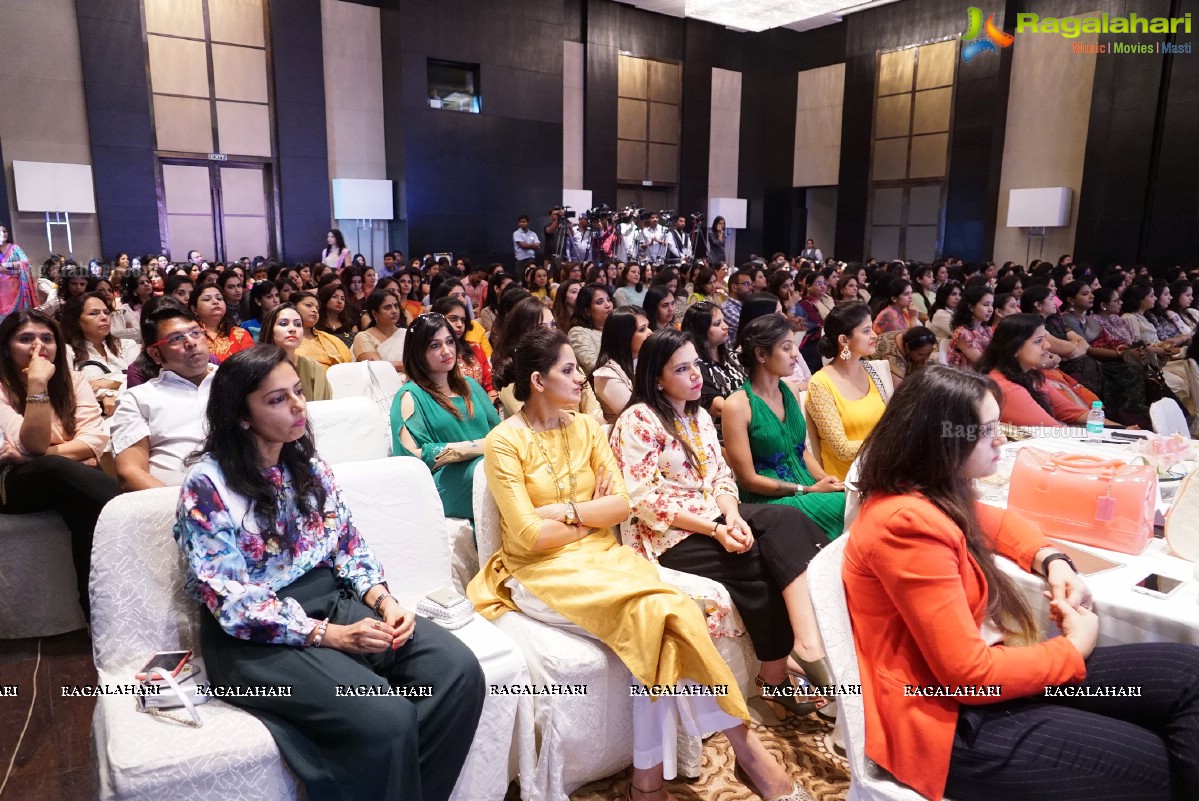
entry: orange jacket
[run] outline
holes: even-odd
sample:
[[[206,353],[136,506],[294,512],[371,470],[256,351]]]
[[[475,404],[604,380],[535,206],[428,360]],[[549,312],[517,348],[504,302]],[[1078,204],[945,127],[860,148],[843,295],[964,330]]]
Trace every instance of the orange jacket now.
[[[968,553],[964,535],[954,523],[922,495],[868,498],[852,526],[845,553],[843,576],[859,662],[865,711],[866,755],[926,798],[941,801],[945,788],[959,704],[992,703],[1042,694],[1046,686],[1085,679],[1085,663],[1073,644],[1059,636],[1028,647],[988,646],[979,632],[987,607],[987,588],[980,567]],[[1029,571],[1036,551],[1050,544],[1031,523],[1013,513],[978,504],[979,522],[999,552]],[[1000,697],[911,695],[904,687],[975,687],[1000,685]]]

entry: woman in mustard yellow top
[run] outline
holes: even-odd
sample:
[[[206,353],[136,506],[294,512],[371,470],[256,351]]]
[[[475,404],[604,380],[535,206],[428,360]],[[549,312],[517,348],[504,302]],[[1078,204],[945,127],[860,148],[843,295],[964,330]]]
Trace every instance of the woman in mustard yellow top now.
[[[615,651],[641,685],[728,685],[727,696],[678,696],[672,704],[643,697],[633,697],[633,779],[629,797],[637,801],[667,801],[663,755],[673,748],[674,727],[663,724],[677,705],[685,727],[697,726],[700,732],[725,731],[740,764],[768,799],[800,798],[798,790],[743,722],[749,717],[735,678],[713,645],[701,611],[685,593],[660,581],[655,565],[616,541],[611,528],[627,518],[630,506],[622,475],[599,423],[588,416],[563,410],[579,402],[584,381],[566,337],[556,329],[539,329],[525,335],[514,352],[515,397],[524,403],[522,412],[493,429],[484,443],[484,470],[501,514],[502,545],[467,588],[468,597],[489,620],[511,611],[600,640]]]
[[[300,315],[304,326],[304,336],[296,353],[313,361],[325,368],[338,364],[350,363],[355,360],[350,351],[340,339],[323,331],[316,330],[315,326],[320,318],[320,306],[315,294],[306,291],[293,293],[288,301],[293,304]]]
[[[824,333],[819,343],[821,356],[833,361],[812,376],[805,407],[819,435],[822,466],[827,474],[844,481],[861,445],[881,417],[886,407],[890,374],[888,370],[881,370],[863,360],[874,353],[877,338],[872,329],[869,307],[857,301],[837,305],[826,319]]]

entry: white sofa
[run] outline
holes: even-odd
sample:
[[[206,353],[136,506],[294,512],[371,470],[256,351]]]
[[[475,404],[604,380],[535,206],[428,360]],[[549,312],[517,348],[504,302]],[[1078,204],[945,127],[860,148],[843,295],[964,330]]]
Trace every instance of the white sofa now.
[[[79,605],[75,571],[72,562],[70,533],[59,513],[50,511],[26,514],[0,514],[0,542],[4,551],[0,563],[0,640],[57,635],[86,627],[87,622]]]
[[[195,729],[139,713],[131,696],[100,697],[93,717],[93,746],[99,798],[144,801],[174,799],[259,801],[302,797],[301,789],[284,764],[269,732],[251,715],[215,699],[200,707],[204,727]],[[97,528],[92,580],[94,656],[100,684],[130,684],[135,669],[154,651],[198,647],[198,605],[183,594],[184,562],[171,533],[179,490],[166,488],[123,495],[106,506]],[[450,583],[448,548],[444,537],[428,533],[444,531],[444,520],[432,480],[425,466],[410,456],[337,465],[334,469],[356,524],[386,568],[393,593],[411,609],[425,592]],[[510,764],[531,773],[534,759],[532,708],[524,697],[488,696],[474,743],[452,797],[461,801],[501,801],[513,772]],[[519,649],[480,616],[455,632],[480,658],[488,684],[527,683],[529,674]]]
[[[518,644],[524,652],[534,684],[587,684],[587,695],[534,700],[538,746],[535,774],[521,774],[522,797],[535,801],[567,801],[569,794],[584,784],[624,770],[632,762],[632,705],[627,691],[634,678],[614,652],[600,642],[535,621],[520,613],[507,613],[495,620],[496,626]],[[484,481],[476,481],[474,500],[479,559],[484,564],[499,547],[501,538],[499,510]],[[716,638],[717,649],[728,663],[745,693],[759,668],[747,636]],[[686,736],[680,729],[676,766],[679,775],[698,778],[702,745],[701,739]],[[682,590],[704,586],[707,590],[697,597],[706,605],[722,604],[737,616],[722,585],[688,574]],[[685,576],[659,567],[666,581]],[[734,625],[743,630],[738,616]]]

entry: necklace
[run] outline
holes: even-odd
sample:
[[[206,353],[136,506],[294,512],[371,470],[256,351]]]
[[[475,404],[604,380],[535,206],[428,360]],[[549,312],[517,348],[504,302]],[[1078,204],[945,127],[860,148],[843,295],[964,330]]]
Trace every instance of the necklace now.
[[[708,491],[705,480],[708,470],[708,461],[701,433],[699,427],[697,416],[688,416],[686,429],[682,420],[676,416],[674,423],[676,432],[679,438],[684,439],[691,448],[695,455],[696,461],[695,469],[699,477],[705,499],[706,499]]]
[[[557,501],[560,504],[575,500],[577,484],[575,473],[571,468],[571,452],[565,424],[559,415],[558,428],[561,436],[565,458],[565,471],[569,481],[569,495],[564,500],[563,493],[564,487],[563,482],[556,473],[548,450],[522,408],[520,412],[521,418],[528,427],[533,436],[534,441],[546,462],[546,470],[550,475],[555,485]]]

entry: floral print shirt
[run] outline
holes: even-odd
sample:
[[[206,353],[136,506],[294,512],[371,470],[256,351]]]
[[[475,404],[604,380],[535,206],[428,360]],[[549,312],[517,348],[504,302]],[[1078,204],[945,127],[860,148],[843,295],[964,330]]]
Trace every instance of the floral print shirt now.
[[[322,515],[301,518],[289,473],[276,466],[264,472],[277,491],[278,510],[272,532],[251,531],[248,502],[230,492],[213,457],[204,457],[185,476],[177,509],[174,536],[188,561],[187,593],[205,604],[228,634],[252,642],[302,646],[318,621],[308,617],[296,599],[280,599],[275,593],[315,568],[332,567],[341,586],[360,599],[371,587],[384,581],[381,565],[358,533],[328,465],[320,459],[312,460],[312,472],[327,493]]]
[[[722,457],[716,430],[708,413],[701,408],[693,419],[678,421],[685,431],[669,435],[656,414],[644,403],[627,408],[614,425],[610,439],[630,496],[632,515],[625,539],[639,554],[652,560],[693,533],[670,526],[678,512],[686,511],[713,522],[722,514],[715,500],[719,494],[739,498],[739,492],[730,468]],[[699,466],[689,464],[679,436],[699,445]]]

